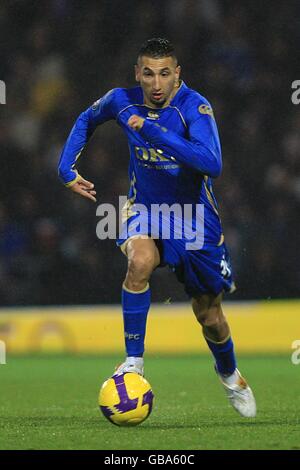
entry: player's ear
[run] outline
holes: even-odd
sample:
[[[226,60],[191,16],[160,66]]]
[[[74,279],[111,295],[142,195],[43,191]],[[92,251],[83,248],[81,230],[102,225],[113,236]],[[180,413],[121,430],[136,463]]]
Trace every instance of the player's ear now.
[[[175,75],[177,80],[179,80],[180,75],[181,71],[181,67],[182,66],[178,65],[175,70]]]
[[[135,67],[135,80],[138,82],[140,82],[140,68],[138,64],[136,64]]]

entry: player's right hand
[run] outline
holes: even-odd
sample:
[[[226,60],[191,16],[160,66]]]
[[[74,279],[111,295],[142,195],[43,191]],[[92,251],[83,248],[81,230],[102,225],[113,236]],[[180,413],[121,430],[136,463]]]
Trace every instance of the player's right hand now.
[[[77,193],[84,197],[91,199],[94,202],[96,202],[96,197],[95,199],[96,192],[94,189],[94,184],[86,180],[80,176],[77,180],[70,188],[73,192]]]

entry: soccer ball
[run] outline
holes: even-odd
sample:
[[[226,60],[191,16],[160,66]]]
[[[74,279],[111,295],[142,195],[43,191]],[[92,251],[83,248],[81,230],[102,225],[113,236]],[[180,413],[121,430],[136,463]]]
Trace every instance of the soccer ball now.
[[[143,422],[150,414],[152,410],[153,400],[154,396],[150,385],[145,378],[138,374],[130,372],[119,375],[115,375],[107,379],[101,387],[99,395],[99,407],[106,418],[111,422],[119,426],[134,426]]]

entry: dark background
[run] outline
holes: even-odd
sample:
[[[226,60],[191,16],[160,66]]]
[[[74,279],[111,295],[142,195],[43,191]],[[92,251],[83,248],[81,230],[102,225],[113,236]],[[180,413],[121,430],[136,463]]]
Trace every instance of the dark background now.
[[[96,206],[63,187],[57,176],[57,164],[62,147],[78,114],[111,88],[135,86],[133,68],[138,50],[143,40],[156,36],[166,36],[175,44],[182,69],[182,78],[213,104],[222,143],[224,166],[223,174],[215,183],[215,193],[219,203],[227,243],[231,254],[238,289],[231,299],[282,298],[299,296],[300,264],[298,247],[300,194],[300,107],[291,103],[291,82],[299,78],[300,22],[300,1],[265,1],[177,0],[83,1],[71,0],[25,1],[1,1],[0,10],[0,77],[7,85],[7,104],[0,107],[0,305],[119,303],[121,285],[126,269],[126,260],[112,240],[99,241],[96,236]],[[118,202],[118,194],[127,195],[128,148],[125,137],[115,123],[109,122],[98,129],[81,157],[80,173],[95,183],[99,202]],[[155,272],[152,280],[153,300],[161,302],[170,297],[174,300],[187,300],[182,288],[166,268]]]

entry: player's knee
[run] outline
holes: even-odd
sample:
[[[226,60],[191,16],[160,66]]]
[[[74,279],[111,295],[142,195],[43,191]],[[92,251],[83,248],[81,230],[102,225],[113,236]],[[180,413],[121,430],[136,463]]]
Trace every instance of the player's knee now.
[[[217,324],[223,320],[223,315],[221,305],[221,297],[202,296],[196,299],[193,299],[192,304],[193,310],[196,317],[199,323],[203,326],[212,326]]]
[[[209,310],[205,308],[196,308],[198,309],[194,309],[194,313],[198,322],[203,326],[206,326],[207,322],[208,322],[210,317],[209,312]]]
[[[128,261],[128,272],[136,276],[143,278],[148,278],[151,274],[155,266],[155,258],[153,253],[149,252],[140,252],[142,253],[137,253],[132,256]]]

